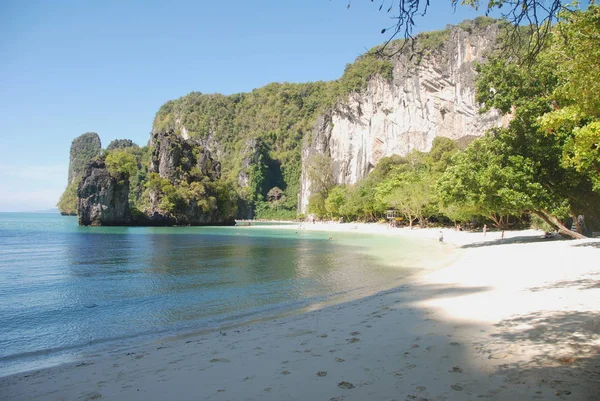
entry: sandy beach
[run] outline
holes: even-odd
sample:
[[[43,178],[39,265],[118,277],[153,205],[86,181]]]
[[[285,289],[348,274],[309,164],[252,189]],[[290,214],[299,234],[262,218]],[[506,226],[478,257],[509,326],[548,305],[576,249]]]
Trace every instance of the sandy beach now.
[[[333,401],[368,400],[600,400],[600,239],[572,241],[540,239],[542,232],[532,231],[507,232],[503,240],[498,232],[474,233],[443,229],[445,244],[438,244],[439,229],[389,229],[381,224],[345,224],[309,224],[280,228],[335,231],[352,231],[377,234],[420,237],[436,246],[456,247],[460,257],[449,266],[424,272],[411,278],[402,286],[360,299],[299,314],[221,330],[115,349],[64,365],[0,378],[0,400],[329,400]]]

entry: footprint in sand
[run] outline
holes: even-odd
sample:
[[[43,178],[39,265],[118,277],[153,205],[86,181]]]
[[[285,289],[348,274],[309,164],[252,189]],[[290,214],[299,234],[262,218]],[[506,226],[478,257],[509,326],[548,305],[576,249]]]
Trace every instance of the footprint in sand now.
[[[338,396],[340,397],[334,397],[329,400],[331,401],[341,401],[346,397],[342,396]]]
[[[315,374],[319,377],[323,377],[327,376],[327,372],[325,371],[320,371]]]
[[[355,337],[353,337],[349,339],[347,339],[345,340],[349,343],[354,343],[360,341],[360,339]]]
[[[84,395],[84,400],[88,401],[89,400],[94,400],[102,398],[102,396],[100,393],[96,392],[91,392]]]
[[[361,334],[360,332],[356,331],[352,332],[351,331],[350,335],[355,336],[357,336]]]
[[[450,345],[455,346],[460,346],[460,343],[456,342],[451,342]]]
[[[328,336],[328,334],[322,334],[318,336],[321,338],[327,338]]]
[[[462,367],[461,369],[459,366],[453,366],[449,371],[449,372],[454,373],[463,373]]]
[[[264,390],[265,392],[269,392],[273,389],[270,387],[265,387]]]
[[[350,382],[347,382],[343,381],[343,382],[338,383],[338,387],[344,389],[352,389],[356,387]]]
[[[364,327],[368,328],[372,328],[372,325],[367,325]]]
[[[340,363],[345,361],[345,359],[341,358],[335,358],[335,361]]]
[[[414,344],[410,347],[413,349],[420,348],[420,345],[416,344]]]
[[[226,363],[227,362],[231,362],[228,359],[224,358],[214,358],[210,360],[211,363],[215,363],[222,362]]]
[[[451,384],[451,388],[456,391],[463,391],[464,388],[461,386],[457,384],[453,384],[452,386]]]
[[[289,375],[292,373],[290,372],[291,371],[285,370],[280,373],[283,375]]]

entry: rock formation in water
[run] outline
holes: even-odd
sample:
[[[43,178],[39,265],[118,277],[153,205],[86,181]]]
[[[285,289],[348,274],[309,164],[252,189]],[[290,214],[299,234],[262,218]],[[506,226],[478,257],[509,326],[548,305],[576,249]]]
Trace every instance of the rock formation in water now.
[[[77,215],[77,186],[86,169],[91,160],[100,155],[101,149],[101,142],[99,137],[96,133],[88,132],[74,139],[71,144],[67,186],[58,203],[57,206],[62,215]]]
[[[101,140],[97,133],[89,132],[83,134],[72,141],[70,152],[70,156],[68,176],[68,184],[73,183],[78,181],[83,175],[87,167],[91,160],[100,154],[101,150]]]
[[[109,173],[108,169],[104,160],[93,160],[87,167],[77,189],[78,205],[77,205],[79,221],[79,225],[106,226],[112,226],[131,225],[133,222],[128,200],[129,194],[129,181],[124,174],[120,174],[116,175]]]
[[[103,225],[107,226],[130,225],[233,225],[237,199],[231,195],[236,192],[219,180],[221,172],[220,163],[214,160],[208,150],[192,140],[186,140],[181,136],[171,132],[159,132],[152,135],[149,148],[140,149],[136,146],[118,147],[90,163],[84,174],[77,191],[79,221],[80,225]],[[149,162],[143,166],[144,155],[148,155]]]
[[[233,190],[225,186],[220,182],[221,172],[221,164],[213,159],[209,150],[192,140],[187,140],[171,131],[153,133],[150,145],[152,149],[149,169],[151,176],[149,188],[145,195],[148,202],[148,207],[142,211],[151,224],[184,225],[230,225],[234,223],[235,206],[236,200],[229,197],[229,191]],[[171,188],[177,188],[174,195]]]
[[[479,136],[492,127],[506,125],[509,121],[494,110],[482,114],[478,112],[479,106],[475,101],[475,63],[482,60],[486,53],[494,47],[498,32],[497,24],[479,24],[475,22],[468,22],[444,31],[420,35],[413,46],[409,46],[393,58],[394,65],[392,79],[387,79],[379,75],[371,78],[365,91],[353,93],[318,118],[311,137],[306,139],[302,155],[302,172],[299,201],[299,209],[304,213],[307,209],[311,183],[306,167],[315,153],[325,154],[331,158],[333,174],[337,184],[353,184],[367,175],[383,157],[395,154],[404,156],[413,150],[428,152],[436,135],[458,140],[465,137]]]

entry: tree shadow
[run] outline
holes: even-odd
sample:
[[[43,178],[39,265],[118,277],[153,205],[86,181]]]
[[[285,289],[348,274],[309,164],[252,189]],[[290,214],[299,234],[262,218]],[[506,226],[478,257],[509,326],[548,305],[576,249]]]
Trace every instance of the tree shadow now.
[[[561,398],[574,394],[570,399],[597,400],[600,383],[600,348],[597,344],[600,340],[600,312],[590,311],[540,311],[534,313],[518,316],[500,321],[496,326],[501,332],[492,335],[495,341],[487,345],[492,352],[511,352],[507,345],[516,346],[517,352],[523,355],[533,353],[535,357],[500,366],[507,379],[550,387]]]
[[[591,242],[586,242],[574,245],[572,246],[577,247],[585,247],[600,248],[600,241],[595,241]]]
[[[487,286],[471,286],[473,287],[456,286],[437,284],[431,284],[427,285],[422,285],[414,286],[420,295],[420,298],[429,300],[431,299],[446,298],[470,295],[491,290],[494,288]],[[403,291],[407,287],[402,286],[376,294],[373,296],[387,295]]]
[[[558,241],[562,241],[567,240],[559,236],[552,236],[548,238],[543,237],[539,236],[516,236],[518,237],[507,238],[481,242],[468,244],[462,246],[460,247],[465,249],[472,248],[479,248],[484,247],[501,245],[520,244],[537,243]]]
[[[532,292],[537,292],[546,290],[551,289],[570,288],[574,288],[582,290],[596,289],[600,289],[600,277],[596,279],[592,276],[600,276],[600,272],[597,274],[590,274],[579,278],[575,280],[564,280],[555,282],[544,286],[528,288]]]

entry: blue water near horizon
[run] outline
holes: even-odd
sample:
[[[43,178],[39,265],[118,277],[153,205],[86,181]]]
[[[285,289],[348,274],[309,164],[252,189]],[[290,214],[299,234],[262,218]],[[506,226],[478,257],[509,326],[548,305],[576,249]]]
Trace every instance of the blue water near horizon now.
[[[67,360],[99,344],[136,338],[203,330],[288,310],[296,309],[361,290],[388,287],[417,268],[424,257],[432,260],[441,256],[428,244],[409,239],[368,235],[249,227],[78,227],[76,218],[53,214],[0,213],[0,376]]]

